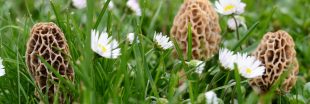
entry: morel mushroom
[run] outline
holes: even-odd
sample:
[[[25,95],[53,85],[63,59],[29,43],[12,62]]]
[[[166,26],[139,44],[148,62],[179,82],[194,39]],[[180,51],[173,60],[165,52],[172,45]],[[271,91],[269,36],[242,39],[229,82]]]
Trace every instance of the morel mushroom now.
[[[298,73],[299,67],[296,57],[296,53],[294,47],[295,46],[294,42],[292,38],[287,32],[280,30],[279,31],[272,33],[270,32],[264,35],[263,39],[254,53],[254,54],[258,60],[259,59],[265,65],[266,69],[265,74],[260,77],[255,78],[250,80],[250,84],[253,88],[255,90],[260,93],[264,93],[268,91],[273,84],[277,81],[284,72],[289,71],[288,76],[285,78],[281,88],[277,91],[282,90],[285,92],[289,92],[291,88],[295,85],[296,79]]]
[[[179,10],[178,14],[175,16],[173,26],[171,30],[171,36],[176,39],[177,42],[181,50],[182,50],[184,59],[187,59],[187,52],[191,51],[192,53],[192,58],[200,60],[204,59],[208,59],[213,56],[214,53],[218,52],[219,45],[221,38],[220,34],[221,30],[220,28],[218,16],[216,12],[211,4],[208,0],[185,0],[184,4],[183,4]],[[188,25],[191,24],[192,36],[192,50],[188,50],[187,48],[188,42]],[[176,52],[175,49],[174,52]]]
[[[74,76],[74,72],[72,68],[69,64],[69,61],[67,57],[69,56],[69,52],[67,43],[63,33],[59,27],[53,23],[39,23],[34,25],[31,31],[31,35],[29,39],[27,44],[26,57],[26,63],[29,70],[35,80],[35,82],[43,93],[47,93],[49,102],[53,102],[54,95],[56,95],[56,93],[59,93],[59,89],[58,84],[59,80],[48,68],[44,63],[44,61],[40,60],[40,56],[42,58],[48,63],[63,77],[72,81],[73,81]],[[59,100],[60,103],[64,103],[63,101],[65,97],[66,96],[68,99],[68,95],[64,95],[60,91]],[[38,91],[37,92],[36,90],[35,95],[40,98]]]

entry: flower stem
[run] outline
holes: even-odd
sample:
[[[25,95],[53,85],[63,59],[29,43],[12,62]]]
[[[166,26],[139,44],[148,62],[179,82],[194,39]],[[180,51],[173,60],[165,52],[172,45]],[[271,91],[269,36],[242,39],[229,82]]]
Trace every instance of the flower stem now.
[[[239,27],[238,29],[239,25],[235,16],[233,14],[232,17],[235,23],[236,27],[236,33],[238,41],[240,40]],[[240,44],[240,48],[242,51],[242,46]]]

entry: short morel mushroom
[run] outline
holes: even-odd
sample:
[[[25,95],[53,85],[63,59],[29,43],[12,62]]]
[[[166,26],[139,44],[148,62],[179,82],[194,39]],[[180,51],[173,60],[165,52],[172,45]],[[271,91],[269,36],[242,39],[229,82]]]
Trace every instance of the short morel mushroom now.
[[[220,34],[221,30],[220,28],[218,16],[216,12],[211,4],[208,0],[185,0],[174,19],[173,25],[170,33],[172,38],[175,38],[181,50],[182,50],[184,59],[187,59],[187,52],[190,51],[192,52],[192,58],[195,59],[202,60],[206,60],[213,56],[214,53],[218,52],[220,40],[221,40],[221,36]],[[188,27],[189,23],[191,25],[192,35],[192,50],[188,50]],[[176,50],[173,51],[176,52]]]
[[[280,30],[274,33],[270,32],[266,34],[265,34],[261,42],[258,47],[255,51],[254,54],[256,58],[260,60],[264,64],[266,69],[264,75],[261,76],[250,80],[249,83],[252,87],[255,90],[260,93],[264,93],[270,90],[271,87],[280,77],[284,73],[288,71],[289,72],[282,83],[281,89],[277,89],[277,91],[280,91],[289,92],[292,87],[294,86],[296,81],[299,68],[298,62],[296,58],[296,53],[294,47],[295,46],[294,42],[292,38],[287,32]]]
[[[59,80],[53,72],[49,70],[44,61],[40,60],[40,57],[48,63],[64,78],[73,81],[74,76],[74,72],[72,68],[69,64],[69,58],[68,60],[69,53],[68,46],[65,38],[63,33],[59,27],[53,23],[38,23],[33,26],[30,34],[31,34],[27,44],[26,57],[26,63],[29,70],[35,80],[35,82],[38,86],[43,94],[47,93],[49,102],[53,102],[54,97],[56,93],[60,93],[58,101],[63,104],[64,99],[71,96],[63,94],[59,90],[59,85],[58,87]],[[40,98],[38,91],[36,90],[35,95]]]

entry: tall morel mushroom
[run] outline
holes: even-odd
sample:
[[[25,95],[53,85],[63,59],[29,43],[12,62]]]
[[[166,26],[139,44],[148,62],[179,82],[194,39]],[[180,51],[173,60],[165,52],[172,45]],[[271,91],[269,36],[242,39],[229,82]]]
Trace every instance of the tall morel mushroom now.
[[[67,43],[63,33],[59,27],[53,23],[39,23],[34,25],[31,31],[31,35],[29,39],[27,44],[26,57],[26,63],[29,70],[35,80],[35,82],[43,93],[47,93],[49,102],[52,102],[55,95],[60,92],[59,97],[59,103],[63,103],[65,97],[67,98],[70,96],[62,94],[59,90],[58,84],[59,80],[48,68],[40,58],[41,57],[55,69],[60,75],[66,79],[73,81],[74,76],[74,72],[72,68],[69,64],[68,55],[69,57],[69,52]],[[40,98],[38,91],[36,91],[35,95]]]
[[[184,59],[186,59],[187,53],[189,51],[193,52],[192,53],[192,58],[195,59],[201,60],[202,59],[209,59],[215,53],[218,51],[219,45],[221,38],[220,34],[221,30],[220,28],[218,16],[216,12],[209,1],[207,0],[185,0],[174,19],[173,26],[171,30],[171,36],[176,39],[177,42],[181,50],[182,50]],[[192,50],[188,50],[187,47],[188,43],[188,25],[191,24],[192,36]],[[175,49],[174,52],[176,52]]]
[[[295,46],[294,42],[292,38],[287,32],[280,30],[279,31],[272,33],[270,32],[264,35],[263,39],[254,53],[254,54],[258,60],[259,59],[265,65],[266,69],[266,70],[263,76],[252,79],[249,83],[254,89],[260,93],[264,93],[268,91],[273,84],[279,79],[282,74],[283,76],[285,72],[289,71],[288,75],[287,76],[283,81],[281,89],[278,89],[278,91],[281,90],[285,92],[289,92],[292,87],[294,86],[296,81],[299,68],[299,66],[296,57],[296,53],[294,47]]]

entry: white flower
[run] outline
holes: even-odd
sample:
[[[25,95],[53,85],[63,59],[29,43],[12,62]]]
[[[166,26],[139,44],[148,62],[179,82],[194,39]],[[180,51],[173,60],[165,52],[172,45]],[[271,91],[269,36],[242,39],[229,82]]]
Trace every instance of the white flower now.
[[[5,74],[5,72],[4,67],[2,62],[3,62],[2,58],[0,56],[0,76],[4,76]]]
[[[229,18],[227,22],[228,26],[231,30],[236,30],[238,26],[239,27],[240,25],[246,28],[244,29],[247,29],[247,26],[246,26],[244,17],[240,16],[235,16],[236,21],[235,22],[234,18]],[[237,22],[237,26],[236,24]]]
[[[237,59],[236,64],[237,62],[239,72],[243,77],[248,78],[254,78],[260,76],[262,76],[264,74],[265,68],[266,67],[262,66],[262,62],[258,60],[253,56],[247,56],[247,54],[241,54],[239,53],[236,55]]]
[[[106,58],[110,58],[114,59],[121,55],[120,50],[120,48],[118,48],[119,45],[117,41],[113,39],[111,38],[113,37],[109,37],[107,33],[103,32],[100,34],[99,35],[99,31],[93,30],[91,32],[91,46],[92,50],[101,56]]]
[[[157,44],[158,45],[163,49],[165,50],[170,48],[174,45],[173,44],[170,40],[169,42],[169,38],[167,36],[163,36],[162,33],[157,34],[156,31],[154,35],[154,40]]]
[[[224,48],[220,49],[219,54],[219,60],[223,67],[227,69],[233,70],[234,68],[234,63],[236,59],[236,57],[233,53],[233,52],[225,48],[223,49]]]
[[[212,91],[209,91],[205,93],[206,100],[207,104],[218,104],[218,100],[216,99],[218,99],[216,94]]]
[[[141,16],[142,12],[141,14],[141,9],[139,5],[139,2],[136,0],[128,0],[126,4],[132,11],[134,11],[137,16]]]
[[[195,72],[201,74],[203,71],[205,66],[205,62],[204,61],[196,60],[192,60],[189,62],[185,62],[190,66],[192,66],[196,68]]]
[[[244,9],[246,5],[245,3],[241,2],[241,0],[220,0],[215,2],[216,10],[220,13],[224,15],[236,14],[240,14],[244,12]]]
[[[86,7],[86,0],[72,0],[73,4],[73,6],[79,9],[82,9]]]
[[[227,49],[220,49],[219,55],[219,59],[223,67],[228,68],[231,70],[235,69],[234,68],[234,63],[236,63],[238,67],[239,74],[246,78],[254,78],[260,76],[264,74],[265,68],[266,67],[262,66],[262,62],[258,60],[253,56],[248,56],[247,54],[243,54],[237,53],[236,55],[232,52]]]
[[[129,33],[127,36],[127,39],[131,45],[134,41],[136,39],[137,43],[139,43],[139,41],[137,37],[135,37],[135,34],[133,33]]]
[[[108,7],[111,11],[114,7],[114,4],[112,0],[111,0],[108,5]],[[104,0],[106,1],[108,0]]]

